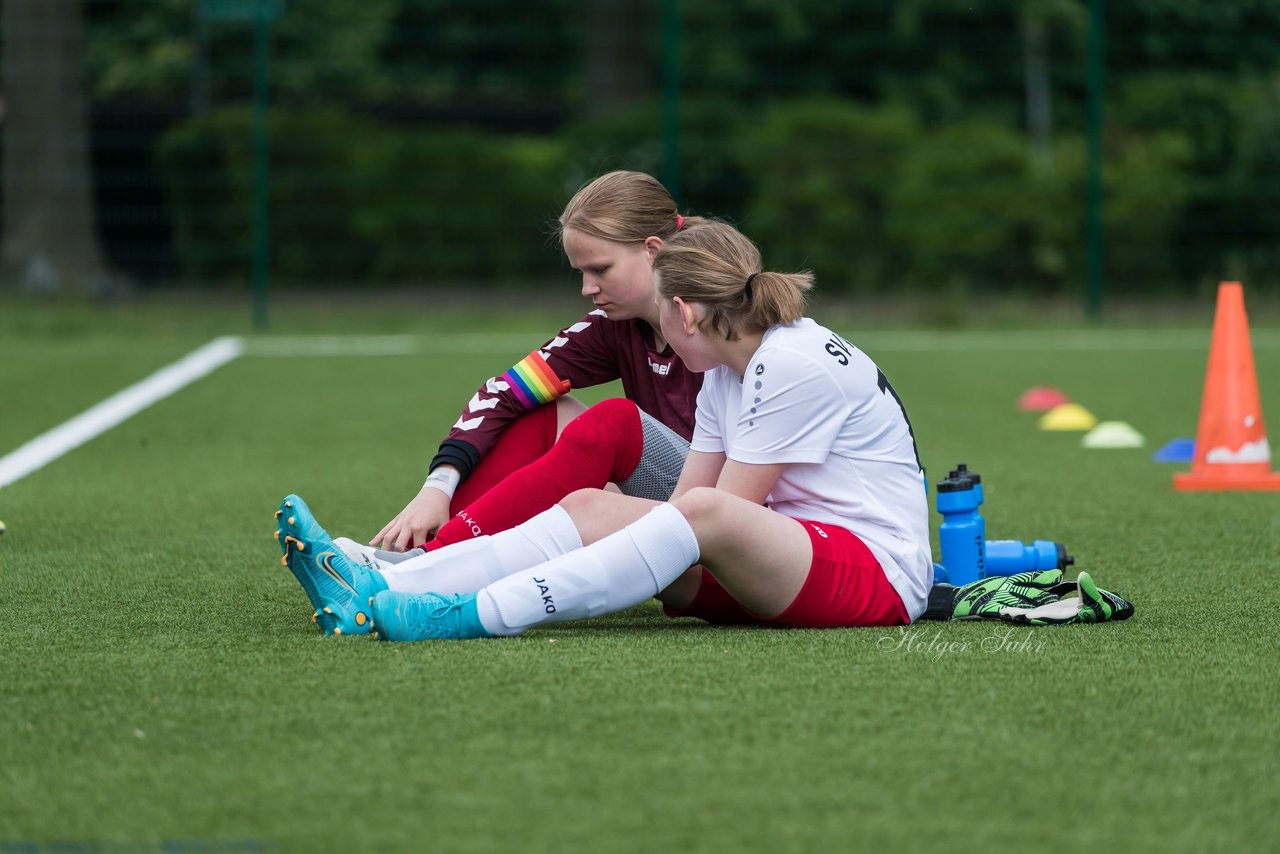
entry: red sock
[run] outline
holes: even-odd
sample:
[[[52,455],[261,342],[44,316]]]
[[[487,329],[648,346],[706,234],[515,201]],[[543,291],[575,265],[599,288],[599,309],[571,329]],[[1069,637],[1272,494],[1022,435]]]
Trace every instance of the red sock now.
[[[558,418],[556,404],[546,404],[528,412],[511,423],[465,481],[460,484],[450,502],[450,512],[454,514],[467,507],[504,480],[507,476],[540,458],[556,444]]]
[[[511,528],[547,509],[575,490],[586,488],[600,488],[611,482],[621,482],[632,474],[639,462],[643,448],[643,434],[638,408],[628,399],[610,399],[594,406],[568,424],[553,447],[537,460],[512,473],[440,528],[434,540],[425,546],[429,550],[484,534],[491,534]]]

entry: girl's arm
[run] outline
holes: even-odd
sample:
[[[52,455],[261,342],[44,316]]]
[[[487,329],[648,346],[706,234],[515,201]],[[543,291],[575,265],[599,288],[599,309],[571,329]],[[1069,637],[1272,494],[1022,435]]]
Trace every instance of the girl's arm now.
[[[490,378],[483,383],[466,405],[429,466],[431,471],[442,465],[454,466],[462,481],[466,479],[512,421],[534,408],[553,401],[575,388],[585,388],[614,380],[619,377],[616,335],[610,322],[601,312],[592,312],[578,322],[567,327],[504,373]]]
[[[503,374],[488,378],[473,395],[428,467],[431,478],[452,479],[453,487],[468,477],[512,421],[536,407],[557,400],[574,387],[588,387],[618,378],[615,333],[607,318],[598,311],[569,326]],[[370,540],[371,544],[398,551],[432,536],[449,519],[452,489],[443,490],[424,485],[416,496]]]
[[[676,499],[695,487],[712,486],[757,504],[763,504],[788,464],[749,464],[727,459],[724,453],[690,451],[682,469],[680,478],[670,500]]]
[[[726,460],[715,483],[716,488],[745,499],[755,504],[763,505],[784,470],[788,467],[789,463],[755,464],[745,463],[734,460]]]
[[[682,467],[679,479],[670,500],[677,498],[694,488],[704,486],[715,486],[727,459],[723,453],[701,452],[690,450]]]

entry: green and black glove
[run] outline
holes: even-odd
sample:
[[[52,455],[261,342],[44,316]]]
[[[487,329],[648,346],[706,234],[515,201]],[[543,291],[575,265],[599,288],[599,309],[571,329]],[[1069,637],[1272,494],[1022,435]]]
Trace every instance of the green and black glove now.
[[[1012,607],[1002,609],[998,618],[1012,622],[1034,625],[1053,625],[1069,623],[1096,623],[1125,620],[1134,614],[1134,606],[1122,597],[1097,587],[1088,573],[1081,571],[1075,584],[1068,582],[1058,585],[1054,591],[1061,599],[1030,609]],[[1073,593],[1077,594],[1073,599],[1069,596]]]
[[[1098,589],[1087,572],[1081,572],[1075,582],[1063,582],[1061,569],[1053,569],[986,578],[964,586],[936,585],[931,589],[927,609],[922,619],[947,620],[994,619],[1031,625],[1052,625],[1068,623],[1094,623],[1126,619],[1134,613],[1133,605],[1118,595]]]

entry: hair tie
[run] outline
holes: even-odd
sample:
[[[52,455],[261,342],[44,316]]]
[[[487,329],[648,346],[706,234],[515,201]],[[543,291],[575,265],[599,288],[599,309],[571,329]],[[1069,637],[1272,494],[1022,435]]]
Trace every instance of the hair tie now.
[[[676,215],[676,230],[678,231],[682,229],[684,222],[683,216],[678,213]]]
[[[753,281],[759,273],[757,272],[752,272],[746,279],[744,288],[744,292],[748,299],[752,298],[752,293],[751,289]]]

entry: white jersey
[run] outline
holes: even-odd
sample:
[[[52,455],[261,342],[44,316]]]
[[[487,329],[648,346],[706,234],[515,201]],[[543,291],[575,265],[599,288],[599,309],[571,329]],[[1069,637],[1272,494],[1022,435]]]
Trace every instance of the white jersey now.
[[[726,454],[727,458],[749,464],[789,463],[768,497],[768,506],[793,518],[836,524],[856,534],[877,558],[913,621],[923,613],[933,576],[924,478],[909,421],[895,392],[875,363],[855,346],[806,317],[794,324],[769,328],[742,378],[726,365],[707,372],[698,398],[692,451]]]

